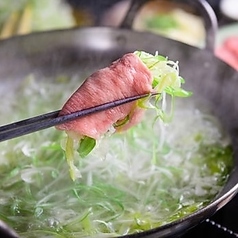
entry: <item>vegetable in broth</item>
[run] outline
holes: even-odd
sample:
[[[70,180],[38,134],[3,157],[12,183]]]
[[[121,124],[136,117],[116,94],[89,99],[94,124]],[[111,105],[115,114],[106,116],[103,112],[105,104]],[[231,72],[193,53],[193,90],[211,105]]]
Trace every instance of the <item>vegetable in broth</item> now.
[[[68,138],[65,145],[66,158],[70,168],[70,177],[74,180],[81,176],[80,172],[74,164],[74,149],[78,148],[79,155],[84,157],[90,153],[95,147],[98,139],[103,137],[110,132],[110,133],[125,131],[137,124],[142,120],[145,109],[153,108],[156,112],[155,119],[160,119],[164,121],[168,121],[168,116],[165,109],[166,94],[173,98],[178,97],[187,97],[192,94],[181,87],[185,80],[179,74],[179,67],[177,62],[174,62],[165,57],[158,55],[158,51],[155,55],[142,51],[136,51],[132,53],[125,54],[120,58],[116,60],[110,65],[91,74],[69,98],[63,106],[59,115],[64,115],[110,101],[116,100],[122,98],[145,93],[157,93],[153,102],[150,96],[142,99],[91,115],[58,125],[57,129],[66,131]],[[173,106],[173,100],[171,101]]]
[[[104,137],[92,152],[82,159],[74,149],[74,156],[75,166],[79,168],[82,178],[73,182],[68,174],[68,167],[62,147],[66,139],[64,133],[52,128],[29,135],[0,143],[0,191],[1,195],[0,204],[0,218],[15,229],[20,236],[25,238],[46,237],[112,237],[136,233],[167,224],[185,217],[208,204],[219,193],[227,179],[232,165],[232,151],[229,139],[223,131],[217,119],[212,115],[198,107],[192,97],[175,101],[173,119],[169,124],[154,119],[157,114],[154,110],[147,110],[144,120],[139,124],[122,134]],[[80,78],[86,78],[81,75],[69,78],[38,80],[31,76],[23,81],[15,91],[1,98],[0,113],[4,113],[6,117],[0,119],[2,124],[22,118],[42,113],[59,107],[74,88]],[[17,108],[17,115],[11,112]]]

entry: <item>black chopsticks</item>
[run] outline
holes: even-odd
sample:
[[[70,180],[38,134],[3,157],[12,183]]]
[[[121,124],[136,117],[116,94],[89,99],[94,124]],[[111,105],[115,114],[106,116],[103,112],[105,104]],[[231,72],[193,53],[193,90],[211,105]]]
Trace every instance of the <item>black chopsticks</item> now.
[[[11,139],[28,134],[41,130],[54,126],[76,119],[85,116],[98,112],[106,110],[115,107],[140,99],[147,97],[151,95],[153,96],[158,93],[150,94],[152,93],[143,94],[129,97],[128,97],[99,105],[78,111],[67,115],[59,116],[60,110],[55,111],[44,114],[30,118],[19,121],[9,124],[0,127],[0,142]]]

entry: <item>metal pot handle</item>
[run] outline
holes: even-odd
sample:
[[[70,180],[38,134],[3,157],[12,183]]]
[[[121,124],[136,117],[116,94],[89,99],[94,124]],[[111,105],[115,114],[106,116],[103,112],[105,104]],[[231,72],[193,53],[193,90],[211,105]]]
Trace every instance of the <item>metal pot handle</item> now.
[[[206,33],[205,44],[205,49],[214,52],[215,42],[216,33],[217,29],[217,19],[215,13],[212,8],[206,0],[173,0],[171,1],[186,3],[190,5],[195,5],[196,8],[201,12],[201,16],[203,17]],[[129,8],[120,26],[120,28],[127,29],[132,29],[133,22],[135,17],[137,13],[145,3],[152,1],[154,0],[131,0],[131,3]]]

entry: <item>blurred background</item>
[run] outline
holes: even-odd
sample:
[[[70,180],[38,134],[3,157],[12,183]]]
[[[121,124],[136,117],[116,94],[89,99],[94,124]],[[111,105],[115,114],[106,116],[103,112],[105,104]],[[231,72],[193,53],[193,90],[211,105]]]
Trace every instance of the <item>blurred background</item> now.
[[[19,0],[14,2],[7,0],[0,0],[0,39],[5,39],[17,35],[27,34],[35,32],[86,26],[96,26],[101,25],[118,27],[120,24],[130,4],[130,0],[39,0]],[[155,0],[147,3],[138,14],[134,22],[133,29],[140,31],[149,31],[198,47],[202,47],[204,43],[205,32],[202,18],[191,7],[168,0]],[[216,55],[238,70],[238,0],[207,0],[214,10],[217,16],[219,25],[216,42]]]

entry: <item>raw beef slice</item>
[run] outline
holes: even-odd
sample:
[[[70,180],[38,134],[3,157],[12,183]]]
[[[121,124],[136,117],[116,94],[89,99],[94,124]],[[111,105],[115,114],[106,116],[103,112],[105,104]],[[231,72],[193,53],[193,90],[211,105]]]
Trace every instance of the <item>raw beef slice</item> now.
[[[152,76],[149,70],[139,58],[134,53],[128,53],[121,58],[113,62],[110,66],[97,71],[87,78],[84,82],[73,94],[64,105],[59,115],[65,115],[80,110],[108,102],[127,97],[152,92]],[[97,139],[104,134],[117,122],[124,119],[129,115],[129,121],[125,124],[116,128],[116,130],[125,130],[136,124],[141,120],[144,110],[138,107],[136,102],[132,102],[120,106],[77,119],[57,126],[57,129],[73,133],[80,136],[86,136]]]

